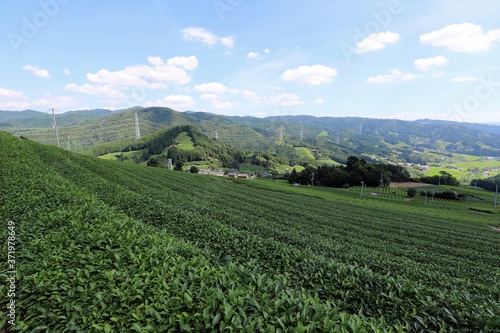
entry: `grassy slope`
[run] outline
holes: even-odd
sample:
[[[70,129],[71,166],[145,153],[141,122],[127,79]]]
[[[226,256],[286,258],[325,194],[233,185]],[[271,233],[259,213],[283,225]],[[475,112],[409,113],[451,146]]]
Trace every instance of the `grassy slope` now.
[[[181,132],[176,138],[176,142],[178,142],[177,148],[185,150],[192,150],[195,148],[192,140],[191,137],[188,136],[187,132]]]
[[[14,139],[1,134],[3,144],[0,148],[2,168],[2,220],[16,220],[22,244],[27,249],[20,257],[20,313],[38,324],[54,325],[70,321],[55,318],[69,306],[78,325],[89,328],[80,320],[85,317],[103,330],[106,323],[114,331],[130,330],[135,321],[139,325],[159,325],[173,320],[169,327],[180,329],[182,323],[191,327],[197,323],[221,325],[232,320],[245,320],[242,311],[267,327],[279,327],[278,317],[290,327],[309,324],[312,331],[332,331],[332,326],[318,326],[321,319],[330,319],[339,325],[335,330],[341,332],[343,325],[338,313],[347,312],[346,328],[355,321],[361,332],[407,325],[406,329],[487,329],[500,324],[493,317],[500,309],[499,270],[500,236],[487,225],[497,223],[496,215],[475,213],[462,206],[423,208],[414,202],[394,199],[358,201],[358,192],[303,187],[295,188],[287,184],[258,181],[231,181],[215,177],[192,175],[78,156],[64,151]],[[185,295],[184,283],[191,291],[194,279],[208,285],[207,296],[219,288],[237,291],[237,301],[228,293],[216,297]],[[167,266],[156,263],[157,258],[171,258],[169,242],[184,249]],[[145,302],[149,295],[154,298],[148,307],[161,314],[159,320],[151,309],[133,316],[131,312]],[[56,292],[66,303],[53,296],[55,286],[69,285],[71,290],[80,285],[83,291],[70,294],[65,289]],[[77,258],[93,266],[84,280],[70,280],[90,269],[78,263]],[[293,306],[311,304],[304,319]],[[222,309],[225,300],[239,305],[226,314]],[[266,281],[254,286],[244,278],[249,273],[256,280]],[[107,312],[102,309],[97,292],[109,306]],[[118,299],[131,297],[126,308]],[[210,308],[206,319],[201,311],[205,307]],[[45,221],[36,227],[27,227],[36,221]],[[259,307],[251,306],[250,297],[259,303]],[[116,270],[110,277],[102,272]],[[173,280],[162,286],[166,276]],[[148,261],[135,260],[139,254]],[[139,276],[134,281],[126,276]],[[170,293],[169,297],[153,297]],[[98,285],[91,290],[92,281]],[[120,289],[124,294],[114,295]]]
[[[314,160],[314,156],[310,150],[308,148],[304,147],[295,147],[294,149],[300,157],[309,159]]]

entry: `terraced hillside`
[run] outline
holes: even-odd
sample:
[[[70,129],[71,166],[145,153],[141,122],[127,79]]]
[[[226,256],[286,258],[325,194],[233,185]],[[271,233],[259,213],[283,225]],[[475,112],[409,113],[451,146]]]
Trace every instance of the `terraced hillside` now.
[[[301,187],[299,193],[250,180],[237,180],[162,170],[79,155],[0,132],[0,220],[3,240],[14,242],[16,274],[9,273],[6,245],[2,256],[0,280],[14,277],[15,296],[11,294],[12,285],[0,284],[0,326],[11,331],[78,332],[209,332],[213,331],[264,332],[495,332],[500,329],[500,234],[489,225],[498,225],[498,215],[471,211],[466,208],[442,211],[436,208],[423,209],[405,201],[358,200],[355,192],[332,190],[335,200],[326,200]],[[10,327],[7,307],[15,299],[15,325]]]

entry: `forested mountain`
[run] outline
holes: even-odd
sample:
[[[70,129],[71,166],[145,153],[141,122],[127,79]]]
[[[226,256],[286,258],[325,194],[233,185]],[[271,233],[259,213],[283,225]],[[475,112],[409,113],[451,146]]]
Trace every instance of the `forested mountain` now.
[[[53,123],[53,115],[49,112],[42,112],[30,110],[23,111],[0,111],[0,127],[13,127],[20,128],[31,127],[35,128],[40,127],[51,127]],[[105,109],[94,109],[92,110],[81,110],[69,111],[65,113],[56,115],[57,119],[57,124],[60,126],[69,125],[102,118],[125,110],[112,111]]]
[[[60,137],[64,139],[70,137],[75,147],[80,150],[99,144],[117,141],[136,140],[136,125],[134,116],[137,112],[140,135],[145,135],[176,126],[191,125],[199,129],[209,137],[243,149],[262,151],[271,149],[279,143],[283,143],[293,146],[303,146],[312,149],[318,159],[329,158],[344,164],[349,155],[375,155],[388,158],[393,157],[400,161],[422,163],[417,151],[429,150],[444,153],[460,153],[481,156],[493,156],[500,157],[500,126],[429,120],[408,121],[384,119],[373,119],[354,117],[275,116],[266,118],[225,116],[202,112],[178,112],[168,108],[158,107],[142,108],[138,107],[118,112],[113,112],[106,110],[76,111],[57,116]],[[50,114],[32,111],[22,112],[0,112],[0,122],[6,131],[48,144],[57,145]]]

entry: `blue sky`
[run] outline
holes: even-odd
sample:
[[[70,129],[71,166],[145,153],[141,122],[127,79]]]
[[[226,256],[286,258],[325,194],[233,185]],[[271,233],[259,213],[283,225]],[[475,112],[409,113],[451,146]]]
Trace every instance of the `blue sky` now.
[[[247,0],[111,0],[101,1],[79,0],[2,0],[0,7],[0,110],[16,110],[33,109],[43,111],[55,106],[61,113],[69,110],[102,108],[119,109],[134,106],[167,106],[179,111],[191,110],[230,115],[270,116],[275,115],[353,116],[412,120],[426,118],[473,122],[500,122],[500,0],[417,1]]]

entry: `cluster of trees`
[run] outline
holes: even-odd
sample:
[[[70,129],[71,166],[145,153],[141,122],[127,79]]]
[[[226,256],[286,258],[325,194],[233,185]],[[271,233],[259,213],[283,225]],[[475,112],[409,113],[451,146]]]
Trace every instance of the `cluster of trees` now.
[[[379,186],[382,179],[382,184],[387,185],[392,181],[405,181],[409,180],[410,176],[407,170],[400,166],[369,163],[365,160],[354,156],[349,156],[345,166],[332,166],[324,165],[317,168],[313,166],[309,165],[299,173],[294,168],[288,178],[288,182],[293,183],[307,184],[330,187],[345,187],[363,184],[367,186]]]
[[[460,181],[449,173],[445,171],[440,171],[438,175],[421,177],[417,179],[416,180],[420,182],[437,185],[441,185],[458,186],[460,185]]]
[[[441,192],[421,191],[420,194],[422,197],[435,198],[450,200],[455,200],[466,201],[466,195],[462,193],[458,193],[454,191],[450,190],[445,190],[447,191]],[[408,197],[412,198],[416,196],[418,191],[414,188],[408,188],[407,193]]]
[[[473,186],[477,186],[485,189],[491,191],[496,191],[496,187],[500,182],[500,175],[499,175],[485,179],[474,179],[472,180],[470,185]]]

